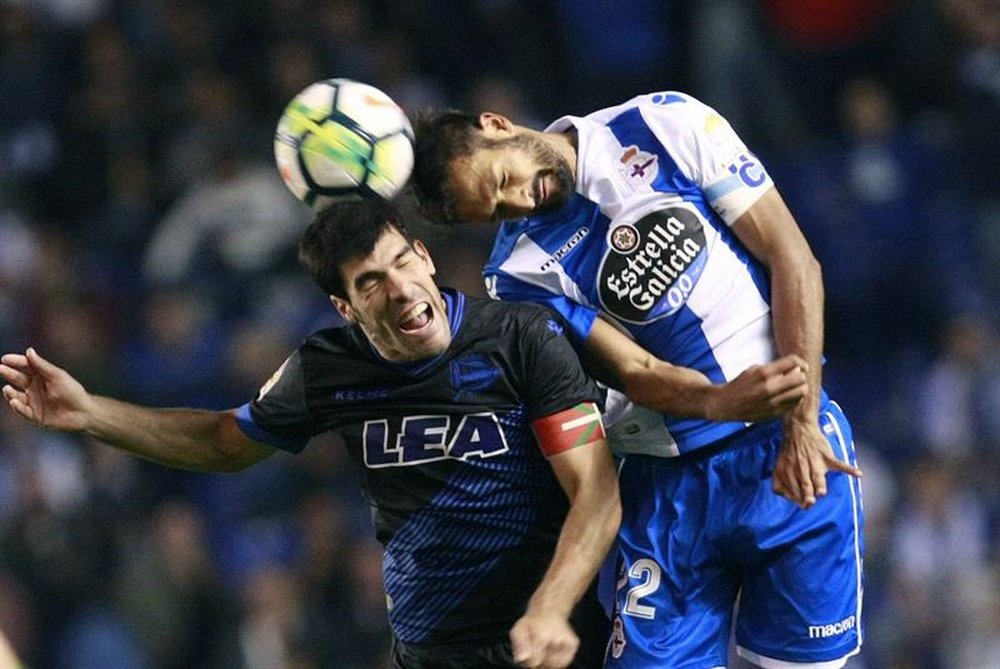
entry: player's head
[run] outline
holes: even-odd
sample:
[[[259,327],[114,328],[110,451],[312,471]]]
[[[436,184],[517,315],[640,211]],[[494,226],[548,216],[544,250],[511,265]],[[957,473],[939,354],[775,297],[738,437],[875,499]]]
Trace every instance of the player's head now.
[[[415,164],[411,184],[426,214],[437,222],[489,222],[516,218],[557,208],[566,202],[574,190],[575,149],[569,136],[536,131],[513,123],[504,116],[487,112],[476,116],[459,112],[445,112],[435,116],[418,118],[415,124]]]
[[[316,283],[329,295],[335,307],[344,318],[359,325],[379,353],[388,360],[403,361],[432,357],[444,351],[451,342],[451,333],[444,300],[433,279],[435,267],[426,247],[410,235],[397,210],[384,202],[367,200],[334,204],[318,214],[303,235],[299,245],[299,258]]]

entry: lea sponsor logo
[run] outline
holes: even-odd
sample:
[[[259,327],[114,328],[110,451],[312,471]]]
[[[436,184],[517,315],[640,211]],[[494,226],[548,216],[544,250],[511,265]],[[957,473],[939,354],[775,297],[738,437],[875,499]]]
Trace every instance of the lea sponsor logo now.
[[[487,458],[502,454],[509,450],[505,435],[496,415],[490,412],[458,416],[442,415],[427,415],[407,416],[397,423],[390,424],[388,419],[366,421],[363,430],[364,460],[367,467],[375,468],[416,465],[444,459],[466,460],[472,458]]]

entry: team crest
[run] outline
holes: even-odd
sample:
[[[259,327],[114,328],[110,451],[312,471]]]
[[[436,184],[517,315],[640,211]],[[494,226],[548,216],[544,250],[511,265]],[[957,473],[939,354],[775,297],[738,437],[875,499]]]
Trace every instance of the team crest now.
[[[634,226],[627,224],[622,224],[612,229],[609,234],[610,238],[609,240],[611,248],[619,254],[626,254],[635,249],[639,242],[639,236],[638,232]]]
[[[450,366],[451,386],[456,392],[453,398],[457,401],[471,393],[486,391],[501,376],[502,372],[488,356],[480,354],[470,354],[452,360]]]
[[[626,182],[636,188],[650,184],[658,174],[658,160],[656,155],[640,150],[636,145],[626,147],[619,158],[618,171],[625,178]]]

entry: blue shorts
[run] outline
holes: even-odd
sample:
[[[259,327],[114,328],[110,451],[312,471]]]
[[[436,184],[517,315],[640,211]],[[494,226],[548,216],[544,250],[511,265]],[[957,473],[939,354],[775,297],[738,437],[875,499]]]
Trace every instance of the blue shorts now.
[[[621,464],[620,480],[624,517],[619,536],[620,557],[611,640],[608,647],[606,667],[618,669],[706,669],[725,666],[735,608],[735,640],[740,656],[768,669],[811,666],[824,669],[837,669],[860,649],[863,541],[860,481],[841,472],[827,475],[828,494],[806,511],[772,492],[772,470],[781,445],[781,425],[775,422],[752,427],[706,455],[673,459],[630,456]],[[826,403],[820,413],[820,425],[838,458],[856,464],[851,428],[837,404]]]

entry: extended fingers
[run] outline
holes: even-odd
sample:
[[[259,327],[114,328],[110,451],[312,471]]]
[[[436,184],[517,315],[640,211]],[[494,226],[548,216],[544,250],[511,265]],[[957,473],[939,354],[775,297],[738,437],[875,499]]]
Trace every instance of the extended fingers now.
[[[28,369],[28,362],[25,355],[13,353],[7,353],[0,356],[0,363],[20,369]]]
[[[2,389],[3,396],[7,401],[13,411],[28,420],[35,421],[35,414],[33,409],[28,403],[27,394],[9,385],[5,385]]]
[[[6,358],[9,356],[4,356],[4,360],[0,365],[0,376],[8,383],[18,388],[23,389],[30,385],[31,378],[24,370],[27,368],[18,368],[7,363]]]
[[[847,462],[842,461],[832,456],[827,463],[828,468],[832,470],[859,478],[863,476],[862,470],[858,467]]]

